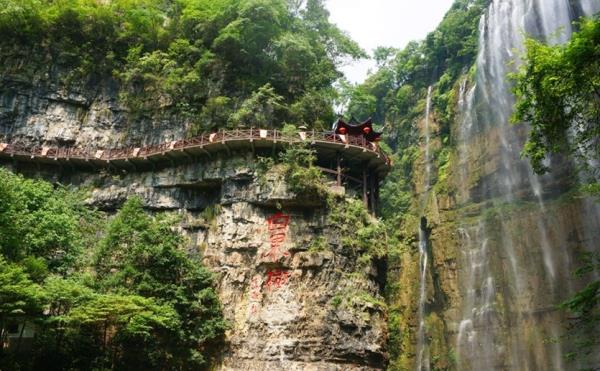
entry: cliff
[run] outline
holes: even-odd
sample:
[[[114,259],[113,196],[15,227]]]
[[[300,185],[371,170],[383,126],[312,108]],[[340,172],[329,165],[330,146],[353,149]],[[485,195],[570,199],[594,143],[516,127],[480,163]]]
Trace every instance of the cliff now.
[[[73,82],[64,81],[70,71],[51,65],[47,65],[33,71],[26,72],[21,69],[0,75],[0,134],[7,141],[32,145],[41,143],[79,147],[106,148],[117,147],[124,144],[143,144],[156,143],[185,137],[190,126],[190,122],[175,115],[161,114],[135,116],[119,97],[123,87],[111,76],[86,77]]]
[[[568,336],[571,326],[570,314],[558,306],[595,279],[595,273],[577,276],[573,273],[585,264],[587,254],[598,252],[599,210],[597,199],[580,192],[576,160],[554,155],[546,161],[551,173],[543,175],[534,174],[527,158],[520,157],[528,131],[527,124],[514,125],[510,122],[514,101],[509,73],[515,69],[516,51],[524,49],[522,29],[530,36],[553,44],[566,42],[575,28],[570,22],[580,15],[597,13],[598,7],[588,2],[551,2],[542,6],[530,1],[491,1],[483,10],[477,31],[477,57],[470,63],[436,72],[439,79],[414,78],[406,84],[426,84],[414,98],[418,103],[412,112],[398,117],[389,111],[387,120],[398,123],[397,139],[407,147],[398,147],[401,166],[396,172],[409,170],[411,198],[398,235],[399,242],[390,249],[388,280],[391,291],[389,295],[391,368],[483,370],[572,369],[579,367],[597,367],[598,359],[593,355],[574,359],[567,356],[579,348]],[[455,21],[450,13],[438,30],[450,38],[444,24]],[[437,51],[428,38],[423,46],[423,54]],[[392,194],[384,196],[384,202],[398,202]],[[426,217],[427,224],[419,223],[420,216]],[[410,336],[403,335],[404,329],[410,329]]]
[[[281,165],[274,165],[265,174],[257,170],[257,157],[242,151],[228,155],[224,152],[201,160],[149,171],[93,171],[25,162],[7,162],[6,166],[30,176],[41,176],[63,184],[89,191],[88,205],[112,212],[128,198],[135,195],[141,197],[146,208],[155,212],[176,211],[182,215],[180,229],[189,239],[188,253],[200,256],[205,265],[215,273],[218,291],[225,317],[230,324],[218,369],[251,370],[262,369],[373,370],[386,368],[386,311],[382,296],[386,266],[381,259],[369,254],[369,244],[377,245],[385,235],[364,235],[365,230],[378,222],[370,216],[359,201],[337,195],[326,200],[291,192]],[[347,240],[360,239],[367,240],[358,246]],[[339,225],[347,219],[350,226]]]

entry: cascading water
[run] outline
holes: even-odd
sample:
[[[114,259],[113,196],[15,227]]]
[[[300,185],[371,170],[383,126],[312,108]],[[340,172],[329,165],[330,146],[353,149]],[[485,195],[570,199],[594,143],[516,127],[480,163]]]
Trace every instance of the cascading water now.
[[[473,124],[473,116],[472,118],[475,86],[467,91],[467,80],[465,77],[460,85],[458,105],[459,114],[461,114],[462,120],[459,126],[458,142],[459,142],[458,152],[459,156],[459,182],[461,186],[460,189],[461,192],[459,196],[461,202],[466,202],[469,197],[468,193],[470,181],[467,163],[469,160],[468,133],[472,130]]]
[[[493,0],[480,22],[479,50],[476,83],[468,90],[466,80],[462,83],[459,96],[459,112],[462,117],[457,135],[459,163],[459,199],[462,204],[479,205],[478,217],[465,216],[458,231],[462,249],[460,281],[463,301],[456,342],[459,370],[484,370],[501,369],[524,370],[562,370],[566,367],[559,339],[564,330],[565,320],[555,307],[573,292],[572,265],[574,252],[567,249],[569,233],[576,233],[584,250],[599,249],[593,245],[600,229],[599,207],[586,200],[583,206],[568,207],[569,217],[552,214],[559,206],[546,207],[546,196],[564,192],[564,180],[570,171],[568,166],[553,163],[554,172],[542,177],[534,175],[527,161],[520,158],[525,133],[523,125],[515,127],[508,124],[514,102],[507,74],[512,71],[517,56],[514,51],[523,49],[523,32],[551,43],[564,43],[572,33],[571,22],[576,15],[591,14],[600,10],[600,0],[583,0],[577,5],[564,0]]]
[[[462,259],[461,263],[467,270],[465,281],[465,288],[463,308],[463,318],[459,325],[459,331],[457,337],[457,354],[477,354],[470,366],[475,370],[493,370],[494,350],[493,342],[497,332],[493,322],[493,303],[495,299],[495,285],[490,264],[488,246],[488,241],[485,237],[485,225],[481,222],[470,228],[459,228],[458,233],[463,242]]]
[[[589,15],[594,14],[599,11],[600,11],[600,2],[597,0],[579,0],[579,5],[581,9],[581,13],[585,15]]]
[[[430,364],[428,348],[425,342],[425,308],[426,294],[427,272],[428,259],[427,248],[427,242],[426,223],[422,223],[421,227],[419,229],[419,254],[420,276],[419,303],[418,311],[419,325],[417,339],[417,371],[426,370],[430,370]]]
[[[418,231],[419,239],[419,259],[420,277],[418,315],[419,326],[417,336],[417,371],[426,370],[430,370],[429,350],[425,341],[426,330],[425,319],[425,305],[427,298],[427,294],[426,290],[427,284],[428,255],[427,248],[427,233],[426,229],[427,225],[426,219],[423,217]],[[429,191],[431,183],[431,168],[430,139],[431,135],[430,130],[430,114],[431,104],[432,86],[429,87],[427,91],[424,129],[425,135],[425,177],[422,209],[424,209],[429,197]]]
[[[424,184],[425,188],[425,195],[424,199],[426,203],[427,201],[428,191],[431,185],[431,170],[432,166],[431,162],[430,145],[430,118],[432,86],[428,86],[426,101],[425,120],[424,130],[425,132],[425,169],[426,171]]]

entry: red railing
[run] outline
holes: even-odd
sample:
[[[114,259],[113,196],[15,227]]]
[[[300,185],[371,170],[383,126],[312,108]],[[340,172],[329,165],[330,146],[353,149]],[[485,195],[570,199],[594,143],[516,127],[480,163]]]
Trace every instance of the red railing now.
[[[264,141],[294,143],[305,142],[313,144],[324,143],[332,143],[347,147],[354,146],[373,153],[382,158],[389,164],[389,159],[376,143],[371,143],[361,136],[342,136],[329,132],[308,131],[291,134],[284,133],[279,130],[252,129],[242,129],[224,130],[217,132],[198,136],[193,138],[167,142],[159,144],[140,147],[127,147],[110,149],[90,148],[62,147],[39,146],[31,147],[16,143],[0,143],[0,154],[7,155],[28,156],[32,158],[44,158],[90,160],[101,160],[106,161],[135,159],[158,155],[173,151],[179,151],[191,148],[201,148],[215,144],[239,141]]]

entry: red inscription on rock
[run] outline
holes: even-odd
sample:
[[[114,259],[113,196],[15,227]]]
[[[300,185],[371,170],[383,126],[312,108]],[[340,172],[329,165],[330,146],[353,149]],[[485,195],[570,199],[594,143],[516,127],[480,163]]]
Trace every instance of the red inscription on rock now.
[[[290,275],[288,271],[286,271],[279,269],[275,269],[267,272],[267,278],[265,286],[270,289],[275,288],[279,288],[287,284],[289,280]]]
[[[259,276],[255,276],[251,281],[250,286],[250,298],[253,300],[259,300],[261,299],[261,295],[260,291],[261,287],[261,281]]]
[[[265,257],[269,257],[270,260],[274,262],[278,260],[282,256],[286,257],[290,255],[288,251],[279,251],[286,237],[290,218],[291,217],[280,212],[267,219],[270,245],[270,250],[262,256]]]
[[[249,306],[250,315],[253,316],[257,314],[260,302],[262,298],[261,289],[262,280],[260,276],[254,276],[250,283],[250,290],[249,294],[250,298],[250,308]]]

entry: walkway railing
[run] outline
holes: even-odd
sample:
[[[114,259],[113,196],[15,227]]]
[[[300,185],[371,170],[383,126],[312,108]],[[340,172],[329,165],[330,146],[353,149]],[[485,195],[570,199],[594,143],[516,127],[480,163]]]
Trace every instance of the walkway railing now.
[[[201,148],[215,144],[233,142],[245,141],[249,142],[260,141],[295,143],[304,142],[313,144],[324,143],[331,143],[346,147],[359,147],[364,151],[369,151],[384,159],[389,165],[389,159],[376,143],[371,143],[363,137],[340,135],[330,132],[305,131],[294,134],[288,134],[278,130],[252,129],[243,129],[223,130],[215,133],[205,134],[189,139],[166,142],[159,144],[140,147],[128,147],[107,149],[41,146],[31,147],[16,143],[0,143],[0,154],[12,156],[28,156],[33,159],[38,158],[93,160],[101,160],[105,161],[124,160],[139,158],[143,159],[153,155],[165,154],[172,151],[181,151],[186,149]]]

